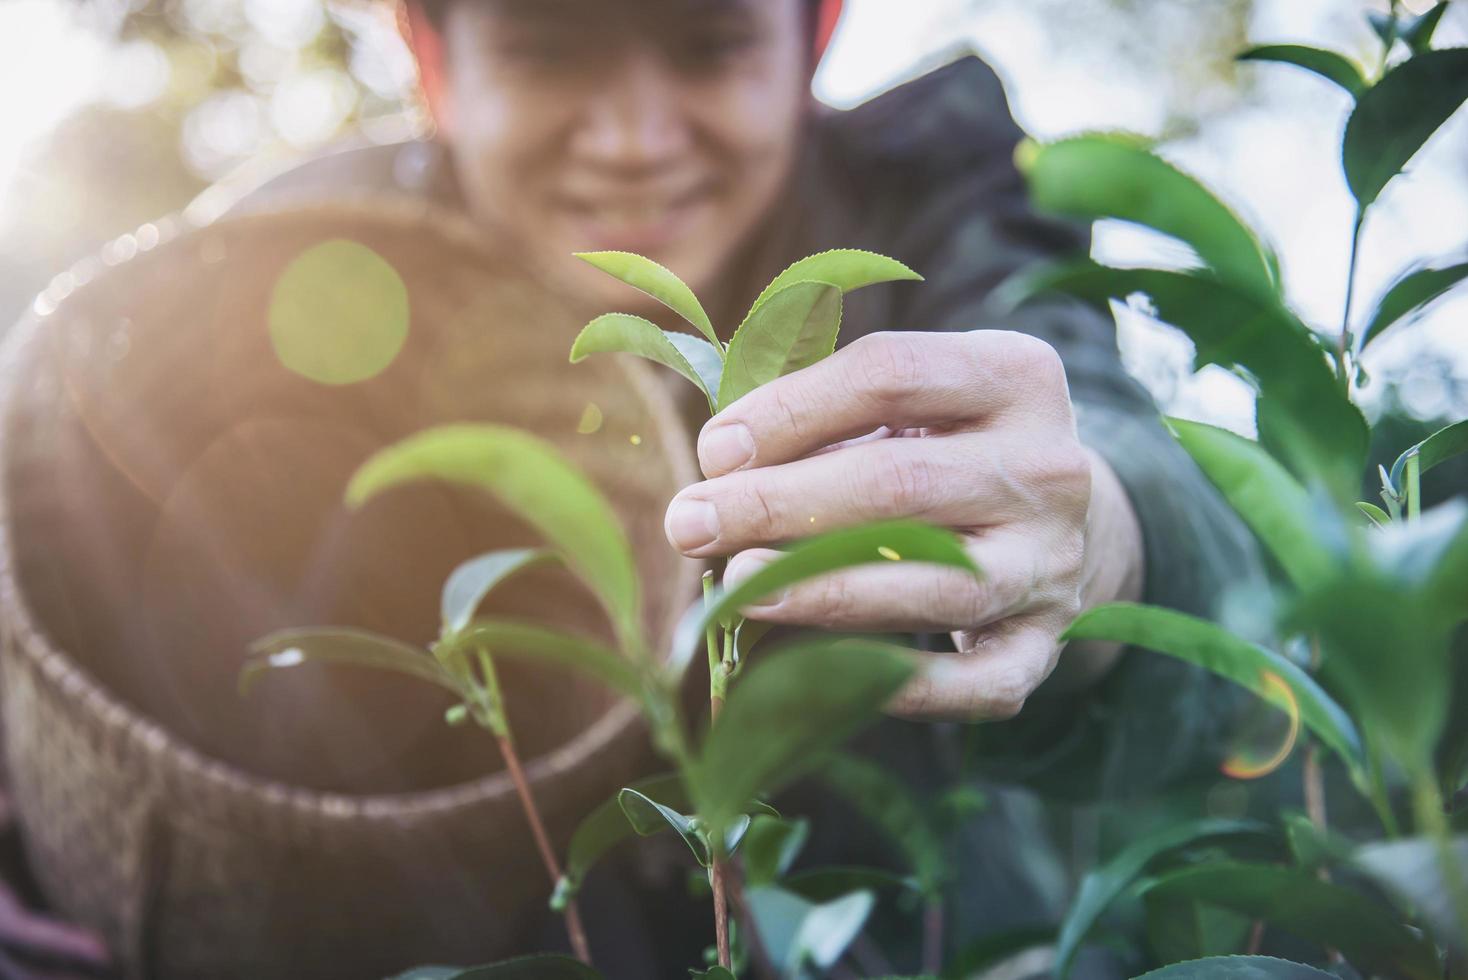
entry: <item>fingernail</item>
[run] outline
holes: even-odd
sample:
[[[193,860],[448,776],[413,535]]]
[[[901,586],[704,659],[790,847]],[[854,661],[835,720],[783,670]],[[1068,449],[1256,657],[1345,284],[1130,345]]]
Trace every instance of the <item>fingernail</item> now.
[[[764,558],[751,555],[742,555],[731,561],[725,573],[722,584],[727,591],[731,591],[763,569],[770,561]],[[750,604],[745,608],[768,608],[779,604],[786,596],[788,589],[781,589]]]
[[[715,475],[734,471],[747,464],[754,456],[755,448],[751,433],[744,423],[733,422],[720,424],[706,430],[699,441],[699,455],[701,465],[706,475]]]
[[[672,501],[665,518],[665,533],[678,551],[687,552],[706,546],[716,540],[719,534],[718,514],[713,504],[705,500],[688,499]]]

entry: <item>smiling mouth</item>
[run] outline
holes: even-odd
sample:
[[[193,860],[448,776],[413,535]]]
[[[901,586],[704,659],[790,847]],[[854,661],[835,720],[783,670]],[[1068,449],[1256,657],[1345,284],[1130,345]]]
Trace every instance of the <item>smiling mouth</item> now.
[[[566,197],[557,202],[557,206],[572,222],[578,237],[585,238],[585,248],[598,250],[655,251],[676,241],[712,198],[712,189],[706,184],[680,194],[657,197],[618,198],[614,196],[600,197]]]

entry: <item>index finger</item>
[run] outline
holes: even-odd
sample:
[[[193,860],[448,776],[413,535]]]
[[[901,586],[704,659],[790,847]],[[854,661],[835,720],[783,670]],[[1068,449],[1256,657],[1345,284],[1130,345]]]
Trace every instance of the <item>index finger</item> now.
[[[980,422],[1001,415],[1018,404],[1049,400],[1069,412],[1064,369],[1054,348],[1032,336],[1007,331],[979,330],[943,333],[887,332],[865,336],[814,365],[774,380],[749,393],[709,421],[699,435],[698,454],[704,474],[710,478],[741,469],[789,462],[845,439],[861,436],[877,428],[946,427]]]

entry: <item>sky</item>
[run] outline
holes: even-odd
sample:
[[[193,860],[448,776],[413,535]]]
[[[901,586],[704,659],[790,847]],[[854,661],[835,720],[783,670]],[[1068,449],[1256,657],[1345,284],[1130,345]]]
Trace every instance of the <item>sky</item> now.
[[[1177,49],[1163,66],[1099,41],[1088,47],[1083,32],[1054,30],[1055,0],[848,0],[847,11],[814,86],[819,98],[846,107],[968,47],[979,51],[1004,77],[1016,118],[1034,137],[1045,139],[1085,130],[1118,128],[1157,136],[1166,124],[1169,106],[1159,85],[1159,73],[1185,71],[1190,63],[1185,18],[1197,18],[1197,4],[1159,0],[1151,5],[1158,37]],[[1198,90],[1197,129],[1163,145],[1163,155],[1209,184],[1271,240],[1282,259],[1287,296],[1313,325],[1337,330],[1341,321],[1352,206],[1337,155],[1349,99],[1325,83],[1284,66],[1248,66],[1247,92]],[[5,0],[0,5],[0,235],[3,231],[14,175],[27,154],[72,110],[96,99],[126,106],[146,104],[166,85],[168,68],[146,44],[112,45],[77,25],[71,0]],[[1365,228],[1354,317],[1359,321],[1392,278],[1414,259],[1450,259],[1468,253],[1468,116],[1461,112],[1389,189]],[[1425,318],[1368,351],[1367,371],[1409,379],[1402,395],[1416,415],[1468,414],[1468,296],[1442,301]],[[1185,378],[1192,348],[1179,333],[1122,309],[1120,338],[1126,362],[1173,414],[1214,421],[1248,433],[1252,427],[1250,398],[1241,381],[1216,368]],[[1289,41],[1331,46],[1366,61],[1372,41],[1356,0],[1259,0],[1246,30],[1251,42]],[[1187,250],[1129,225],[1098,225],[1095,253],[1107,261],[1186,263]],[[310,30],[320,0],[244,0],[253,15],[292,31]],[[1468,9],[1451,9],[1438,32],[1438,46],[1468,43]],[[1456,394],[1440,385],[1437,372],[1415,370],[1435,357],[1451,363],[1458,380]],[[1080,18],[1095,0],[1065,0],[1065,16]],[[303,92],[301,106],[320,104],[321,93]]]

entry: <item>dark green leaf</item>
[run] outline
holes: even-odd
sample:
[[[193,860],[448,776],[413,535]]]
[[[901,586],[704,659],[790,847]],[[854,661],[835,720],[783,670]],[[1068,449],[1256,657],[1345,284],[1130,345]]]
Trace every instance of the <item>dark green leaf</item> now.
[[[601,980],[602,975],[592,968],[572,958],[556,954],[536,954],[478,967],[421,967],[400,975],[392,980]]]
[[[706,625],[793,585],[824,574],[860,565],[894,560],[924,562],[958,568],[976,575],[979,571],[955,533],[913,520],[897,520],[870,524],[831,532],[806,539],[788,547],[783,554],[728,591],[719,593],[714,603],[703,612],[694,629],[698,636],[702,636]]]
[[[737,663],[745,660],[758,642],[774,627],[774,623],[760,621],[741,618],[742,620],[736,630],[735,641],[735,657]]]
[[[1372,843],[1358,849],[1351,860],[1357,868],[1379,884],[1399,902],[1404,909],[1415,914],[1438,940],[1460,952],[1468,948],[1468,922],[1464,922],[1455,909],[1449,883],[1444,873],[1447,861],[1443,850],[1435,840],[1419,837]],[[1452,840],[1449,846],[1459,874],[1468,873],[1468,838],[1459,837]]]
[[[1358,345],[1358,349],[1363,349],[1393,325],[1418,314],[1468,276],[1468,262],[1440,268],[1422,268],[1413,270],[1401,276],[1388,289],[1378,303]]]
[[[356,471],[345,495],[350,506],[360,507],[375,495],[409,481],[433,478],[483,488],[545,537],[601,600],[623,641],[631,645],[640,632],[641,613],[636,568],[626,535],[606,498],[548,442],[515,428],[484,424],[459,424],[432,428],[379,451]]]
[[[712,412],[716,406],[718,378],[722,368],[722,355],[707,341],[690,335],[664,331],[648,320],[631,314],[609,313],[598,317],[587,324],[574,341],[570,355],[571,362],[576,363],[593,354],[604,353],[628,353],[648,359],[672,369],[695,384],[704,394]],[[711,386],[708,371],[711,365],[713,369]]]
[[[733,688],[717,721],[713,724],[693,768],[692,791],[699,814],[711,828],[726,828],[746,807],[746,802],[762,793],[774,793],[814,765],[824,753],[867,724],[911,676],[915,665],[908,651],[875,641],[848,640],[837,643],[814,641],[788,646],[756,662]]]
[[[1468,515],[1464,515],[1459,506],[1455,530],[1441,534],[1439,546],[1432,551],[1433,564],[1423,591],[1427,600],[1430,612],[1435,615],[1445,615],[1451,623],[1458,623],[1468,619]],[[1432,511],[1441,511],[1451,505],[1441,505]],[[1450,519],[1454,516],[1450,511],[1445,517]],[[1444,520],[1443,528],[1449,523]]]
[[[751,307],[752,312],[781,289],[798,282],[820,282],[834,285],[844,294],[853,290],[880,283],[901,280],[923,280],[921,276],[898,261],[876,253],[852,249],[834,249],[803,258],[785,269],[764,289]]]
[[[1180,443],[1297,585],[1317,581],[1333,573],[1336,562],[1334,555],[1312,532],[1319,501],[1313,501],[1301,485],[1257,443],[1215,426],[1171,418],[1167,422]]]
[[[1393,465],[1391,472],[1391,479],[1394,486],[1403,488],[1406,463],[1413,454],[1418,455],[1419,478],[1440,463],[1468,451],[1468,420],[1463,420],[1438,430],[1400,455]]]
[[[690,977],[694,980],[738,980],[733,973],[721,966],[715,966],[703,971],[690,971]]]
[[[1360,97],[1346,127],[1342,152],[1347,182],[1362,211],[1374,202],[1388,182],[1401,171],[1442,124],[1468,99],[1468,49],[1456,48],[1425,52],[1397,65]]]
[[[1399,35],[1409,46],[1416,56],[1430,50],[1432,37],[1449,4],[1449,0],[1445,0],[1417,17],[1411,19],[1399,29]]]
[[[463,696],[452,676],[427,652],[391,638],[362,630],[340,627],[282,629],[255,641],[251,646],[251,657],[240,670],[239,685],[241,693],[247,693],[263,672],[274,669],[286,669],[306,663],[337,664],[398,672],[439,685],[458,696]]]
[[[1043,210],[1088,219],[1113,218],[1139,223],[1187,243],[1218,276],[1265,296],[1275,292],[1269,253],[1247,226],[1228,208],[1199,183],[1130,138],[1088,134],[1038,146],[1020,154],[1035,206]]]
[[[505,620],[481,618],[473,621],[458,639],[457,647],[471,649],[478,645],[486,647],[497,657],[516,658],[565,667],[587,674],[621,694],[638,701],[644,695],[641,680],[635,668],[611,650],[592,640],[531,624]]]
[[[1237,55],[1240,61],[1265,61],[1287,63],[1315,73],[1335,83],[1354,97],[1359,97],[1368,86],[1360,68],[1353,61],[1333,51],[1295,44],[1275,44],[1252,47]]]
[[[468,625],[482,601],[500,582],[519,571],[538,563],[558,559],[555,554],[545,549],[507,549],[487,553],[465,561],[455,568],[446,581],[441,594],[441,615],[442,631],[445,636],[458,632]]]
[[[719,386],[718,407],[721,411],[761,385],[815,363],[832,353],[839,330],[842,306],[840,289],[830,284],[817,282],[797,282],[782,288],[752,310],[731,338]]]
[[[1214,279],[1192,274],[1152,269],[1112,269],[1083,259],[1017,278],[1003,287],[1011,301],[1051,289],[1073,295],[1107,313],[1110,301],[1139,293],[1150,298],[1159,319],[1184,331],[1196,345],[1196,367],[1212,364],[1244,369],[1260,385],[1260,440],[1301,479],[1322,481],[1342,499],[1357,490],[1366,455],[1368,429],[1360,411],[1345,398],[1314,334],[1280,303]]]
[[[946,980],[969,980],[974,977],[989,976],[989,971],[1015,956],[1034,948],[1052,945],[1055,939],[1055,930],[1046,926],[1027,926],[1009,929],[986,936],[964,947],[944,969],[942,976]]]
[[[557,884],[556,895],[560,903],[576,893],[589,870],[613,847],[632,836],[634,832],[617,796],[602,803],[588,814],[577,827],[569,844],[562,881]],[[645,797],[677,811],[689,808],[690,804],[681,779],[676,773],[645,778],[633,783],[630,788]]]
[[[1252,927],[1251,919],[1234,912],[1195,902],[1183,902],[1153,899],[1144,901],[1147,924],[1148,943],[1156,960],[1164,962],[1189,961],[1205,957],[1234,954],[1242,950]]]
[[[870,913],[874,900],[871,892],[857,892],[820,905],[815,905],[789,892],[773,886],[749,889],[746,898],[751,914],[764,946],[772,961],[787,975],[799,975],[803,966],[810,963],[823,970],[834,964],[859,933]]]
[[[1272,700],[1273,693],[1265,675],[1277,676],[1291,691],[1298,707],[1301,722],[1350,767],[1359,769],[1363,757],[1360,737],[1350,717],[1311,677],[1280,654],[1239,638],[1211,622],[1169,609],[1122,603],[1100,606],[1082,614],[1064,634],[1064,639],[1102,639],[1144,647],[1196,664]]]
[[[626,818],[638,835],[649,836],[671,829],[683,839],[700,865],[708,868],[710,860],[707,844],[694,819],[669,807],[634,789],[624,788],[618,793],[617,800]]]
[[[806,870],[788,876],[781,883],[781,887],[814,903],[828,902],[843,895],[862,890],[876,892],[886,889],[917,892],[917,883],[911,878],[884,869],[846,866],[833,866]]]
[[[1213,957],[1170,965],[1141,975],[1135,980],[1337,980],[1333,975],[1308,965],[1271,957],[1250,955]]]
[[[1298,865],[1309,870],[1315,870],[1343,862],[1351,856],[1355,847],[1350,840],[1328,827],[1318,827],[1306,814],[1299,812],[1288,812],[1282,815],[1291,852]]]
[[[1055,974],[1062,979],[1066,976],[1080,945],[1101,915],[1118,895],[1130,887],[1151,864],[1169,852],[1208,839],[1241,835],[1259,835],[1268,831],[1266,825],[1253,821],[1205,819],[1173,825],[1131,843],[1105,863],[1086,875],[1062,923],[1056,949]]]
[[[633,253],[614,251],[576,253],[577,257],[654,298],[678,314],[696,328],[714,347],[720,347],[720,342],[706,313],[690,288],[678,277],[669,270],[652,260]]]
[[[1234,910],[1278,926],[1302,938],[1340,951],[1350,962],[1366,970],[1419,980],[1435,980],[1439,974],[1436,954],[1431,945],[1414,935],[1392,915],[1391,910],[1350,889],[1323,881],[1310,872],[1295,868],[1233,862],[1213,862],[1166,873],[1150,885],[1147,893],[1160,901],[1201,901]]]
[[[803,820],[784,820],[761,814],[754,817],[745,836],[743,856],[746,885],[756,887],[772,883],[786,872],[803,846],[809,835],[809,824]]]
[[[817,768],[817,778],[854,807],[863,817],[892,841],[904,855],[925,894],[936,897],[952,870],[942,842],[927,816],[920,808],[909,785],[892,772],[871,760],[845,754],[835,754]]]

